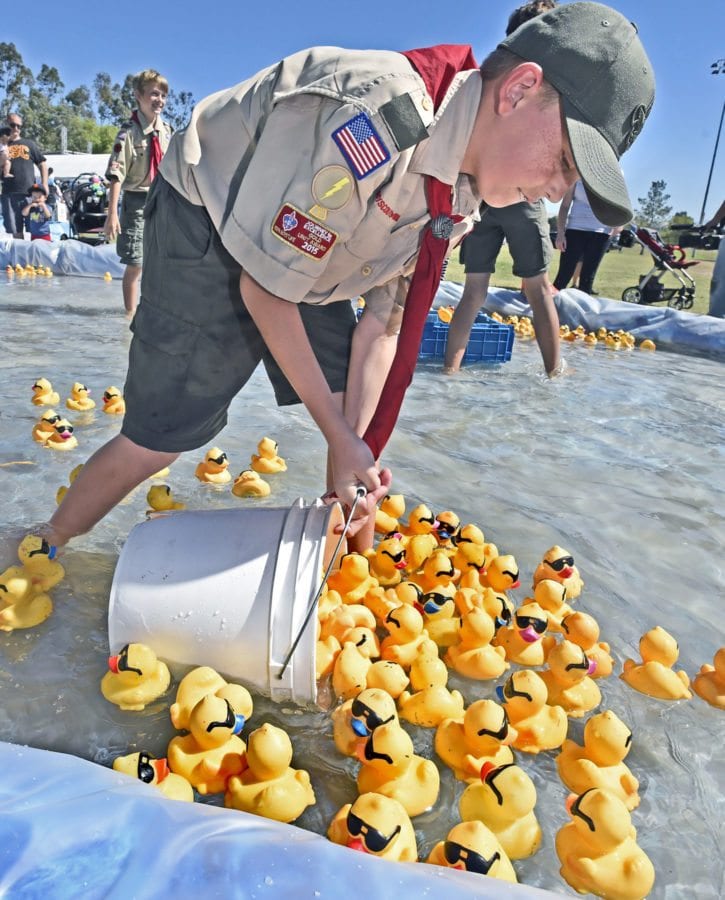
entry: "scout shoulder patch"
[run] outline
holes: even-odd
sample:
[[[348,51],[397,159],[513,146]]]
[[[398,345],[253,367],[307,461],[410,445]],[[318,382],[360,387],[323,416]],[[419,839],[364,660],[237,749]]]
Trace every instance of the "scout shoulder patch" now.
[[[285,202],[281,207],[274,220],[271,227],[272,233],[279,239],[301,253],[314,259],[322,259],[334,245],[338,237],[337,233],[319,223],[292,205]]]
[[[385,123],[395,143],[398,150],[402,151],[416,145],[429,137],[427,129],[409,93],[391,99],[379,109],[379,114]]]
[[[367,176],[384,164],[390,159],[390,153],[375,129],[367,115],[360,113],[333,132],[332,137],[352,169],[358,180]]]

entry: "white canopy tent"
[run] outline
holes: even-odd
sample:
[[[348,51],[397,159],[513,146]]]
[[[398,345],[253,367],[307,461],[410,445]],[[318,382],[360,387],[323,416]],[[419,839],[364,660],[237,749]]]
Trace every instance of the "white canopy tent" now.
[[[108,162],[109,154],[46,154],[47,165],[53,168],[54,177],[62,179],[72,178],[82,173],[90,172],[104,176]]]

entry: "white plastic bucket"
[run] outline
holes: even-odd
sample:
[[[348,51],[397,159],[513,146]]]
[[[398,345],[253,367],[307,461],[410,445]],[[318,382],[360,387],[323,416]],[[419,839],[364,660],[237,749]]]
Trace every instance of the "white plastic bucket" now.
[[[132,529],[116,564],[109,604],[109,645],[113,653],[131,641],[149,645],[161,659],[172,663],[211,666],[224,675],[243,682],[278,701],[291,700],[304,706],[316,702],[315,652],[316,640],[314,614],[282,678],[282,665],[299,630],[339,539],[333,529],[344,520],[339,505],[326,506],[319,501],[308,507],[299,499],[291,508],[249,508],[175,512],[145,521]]]

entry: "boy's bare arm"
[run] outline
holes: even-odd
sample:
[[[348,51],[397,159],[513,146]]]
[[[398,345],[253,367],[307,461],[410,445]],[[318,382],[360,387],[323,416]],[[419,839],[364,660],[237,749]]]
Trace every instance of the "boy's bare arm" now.
[[[389,477],[381,478],[370,450],[347,422],[326,381],[310,345],[297,305],[269,293],[244,271],[240,280],[240,289],[246,305],[268,348],[322,432],[329,446],[334,491],[343,503],[351,505],[358,484],[362,483],[369,493],[364,502],[358,506],[359,514],[355,517],[363,519],[374,510],[375,503],[386,493]]]

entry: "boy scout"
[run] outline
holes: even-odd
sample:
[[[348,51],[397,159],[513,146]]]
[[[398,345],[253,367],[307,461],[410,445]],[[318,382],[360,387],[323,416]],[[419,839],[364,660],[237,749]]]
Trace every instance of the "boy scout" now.
[[[168,95],[168,81],[155,70],[147,69],[137,74],[133,79],[134,93],[138,106],[119,130],[107,167],[106,178],[110,183],[108,215],[103,231],[110,241],[116,240],[120,261],[126,265],[122,285],[124,304],[128,314],[133,315],[137,305],[143,258],[143,212],[150,185],[154,178],[163,155],[168,147],[173,129],[160,117]],[[123,187],[123,195],[120,220],[118,214],[118,202]]]
[[[87,530],[141,481],[185,452],[209,443],[225,425],[228,405],[262,358],[282,404],[302,400],[328,442],[330,486],[343,503],[351,505],[361,483],[369,493],[356,507],[354,529],[362,526],[390,485],[390,471],[378,469],[381,440],[366,442],[359,435],[375,429],[390,400],[383,386],[410,356],[407,322],[430,306],[440,251],[461,238],[482,199],[495,207],[547,197],[556,203],[576,177],[582,177],[598,216],[614,224],[631,217],[631,205],[617,160],[641,130],[654,98],[654,77],[634,26],[617,12],[598,3],[570,3],[529,21],[507,38],[479,69],[469,69],[459,48],[445,46],[408,53],[316,48],[293,55],[239,85],[206,98],[195,109],[188,127],[174,136],[148,201],[143,296],[134,320],[122,433],[99,450],[86,464],[52,518],[48,536],[56,545]],[[368,304],[349,351],[352,312],[349,299],[364,293]],[[403,309],[403,333],[396,352],[396,334]],[[410,275],[415,287],[405,299]]]

